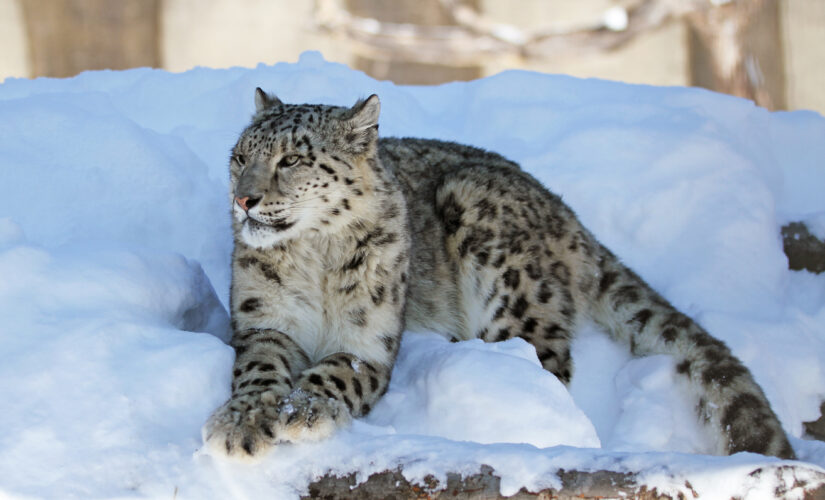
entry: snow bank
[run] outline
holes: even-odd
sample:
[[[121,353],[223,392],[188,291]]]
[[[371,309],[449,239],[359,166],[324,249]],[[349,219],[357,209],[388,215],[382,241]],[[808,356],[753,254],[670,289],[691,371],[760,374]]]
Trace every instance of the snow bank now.
[[[790,220],[810,220],[816,233],[825,228],[825,119],[810,112],[770,113],[746,101],[695,89],[651,87],[513,71],[477,81],[432,87],[398,87],[307,54],[298,63],[225,70],[197,69],[179,74],[147,69],[85,73],[71,79],[6,80],[0,87],[0,401],[0,496],[60,498],[158,497],[200,498],[295,497],[317,474],[361,470],[361,477],[402,464],[409,479],[452,471],[472,474],[488,463],[502,476],[502,493],[556,486],[558,469],[633,471],[668,492],[684,487],[672,478],[690,473],[696,491],[722,495],[770,493],[770,485],[748,484],[747,470],[773,460],[748,453],[728,458],[691,455],[708,449],[672,375],[672,360],[663,356],[638,360],[586,325],[572,349],[577,368],[569,394],[539,366],[532,348],[517,339],[496,346],[472,342],[451,344],[424,334],[405,337],[390,391],[372,414],[325,443],[279,447],[263,463],[253,466],[224,463],[200,453],[200,427],[210,411],[228,396],[233,351],[225,345],[231,241],[226,168],[227,153],[251,114],[253,89],[259,85],[289,102],[321,102],[346,105],[374,91],[382,97],[382,134],[450,139],[498,151],[515,160],[566,199],[592,231],[664,295],[730,345],[756,375],[790,435],[801,436],[803,421],[816,419],[825,388],[825,277],[788,271],[779,236],[779,226]],[[825,466],[825,446],[794,438],[800,458]]]

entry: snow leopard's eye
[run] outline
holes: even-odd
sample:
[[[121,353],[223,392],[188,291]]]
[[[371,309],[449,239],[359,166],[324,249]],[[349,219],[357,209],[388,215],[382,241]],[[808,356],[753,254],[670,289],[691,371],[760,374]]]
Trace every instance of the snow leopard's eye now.
[[[245,166],[246,162],[246,158],[244,155],[238,154],[233,155],[233,159],[238,165],[242,167]]]
[[[296,165],[300,159],[300,155],[286,155],[279,161],[278,166],[283,167],[290,167]]]

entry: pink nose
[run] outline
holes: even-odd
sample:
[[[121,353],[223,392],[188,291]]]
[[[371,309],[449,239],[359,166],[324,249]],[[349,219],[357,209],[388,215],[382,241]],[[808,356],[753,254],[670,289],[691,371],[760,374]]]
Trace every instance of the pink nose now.
[[[241,198],[236,197],[235,200],[236,202],[245,212],[249,210],[246,204],[249,199],[249,197],[245,197]]]

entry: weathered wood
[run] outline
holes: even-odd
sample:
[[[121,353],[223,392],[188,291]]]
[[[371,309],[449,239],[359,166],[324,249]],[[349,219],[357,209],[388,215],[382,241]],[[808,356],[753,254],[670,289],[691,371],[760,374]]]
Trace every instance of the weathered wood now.
[[[697,10],[687,15],[688,35],[688,44],[691,84],[716,91],[747,98],[768,109],[786,109],[786,93],[784,55],[780,31],[779,6],[777,0],[733,0],[714,9]]]
[[[781,231],[783,242],[784,251],[788,258],[789,262],[789,268],[793,270],[805,270],[819,274],[825,270],[825,243],[814,236],[803,223],[797,222],[793,222],[783,227]]]
[[[160,23],[159,14],[160,0],[21,0],[30,51],[31,68],[32,76],[68,77],[85,70],[104,69],[124,69],[143,66],[160,67]]]
[[[594,471],[559,470],[556,474],[562,485],[560,489],[549,488],[533,492],[523,488],[513,496],[505,497],[500,494],[500,479],[491,467],[483,465],[479,473],[465,477],[448,472],[446,483],[442,484],[432,476],[428,476],[422,483],[412,483],[405,478],[400,469],[372,474],[360,484],[356,484],[355,472],[342,477],[328,474],[309,485],[307,499],[350,499],[359,500],[416,498],[439,499],[514,499],[518,500],[537,499],[583,499],[632,498],[644,500],[671,500],[689,498],[702,498],[686,479],[680,492],[674,496],[662,493],[639,482],[634,474],[602,470]],[[797,478],[795,466],[782,465],[756,468],[748,475],[755,480],[768,480],[776,479],[779,485],[775,490],[776,498],[783,498],[792,491],[787,488],[803,489],[805,500],[825,500],[825,474],[806,470],[803,479]],[[782,479],[789,471],[794,479],[787,485]],[[812,475],[816,480],[810,481]]]
[[[531,30],[496,22],[483,16],[473,1],[439,0],[426,0],[413,3],[418,7],[432,5],[444,21],[436,23],[416,23],[395,14],[380,18],[384,15],[382,10],[369,7],[370,2],[390,9],[407,2],[382,2],[378,0],[348,0],[345,9],[339,0],[317,0],[316,23],[319,29],[347,40],[356,52],[377,59],[464,66],[477,65],[493,56],[514,56],[529,59],[541,59],[565,57],[616,49],[626,44],[639,35],[661,27],[666,23],[696,9],[709,9],[711,5],[702,0],[681,0],[677,2],[658,0],[638,0],[624,10],[627,15],[627,25],[623,27],[608,26],[603,19],[597,19],[591,24],[566,27],[549,26]]]
[[[385,79],[404,84],[429,84],[453,81],[465,81],[482,77],[481,66],[477,64],[456,64],[456,61],[446,60],[418,61],[400,57],[398,51],[381,52],[372,50],[356,44],[353,48],[356,54],[353,64],[355,68],[363,71],[377,79]],[[354,15],[364,18],[374,19],[379,22],[414,27],[418,29],[429,26],[439,27],[455,25],[455,22],[439,0],[397,0],[390,2],[379,0],[347,0],[347,10]],[[477,0],[470,3],[477,8]]]

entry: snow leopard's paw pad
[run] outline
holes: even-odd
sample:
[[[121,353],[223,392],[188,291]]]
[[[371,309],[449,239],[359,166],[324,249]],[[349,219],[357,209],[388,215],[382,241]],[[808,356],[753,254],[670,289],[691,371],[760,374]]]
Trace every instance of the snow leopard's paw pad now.
[[[238,460],[255,461],[261,458],[277,440],[275,429],[279,418],[278,396],[268,391],[254,396],[243,396],[231,399],[213,413],[202,429],[203,440],[210,454],[227,457]]]
[[[297,389],[283,399],[280,405],[280,418],[277,432],[279,439],[291,442],[318,441],[330,437],[337,429],[350,423],[351,417],[349,410],[343,403],[335,399],[316,395]]]

